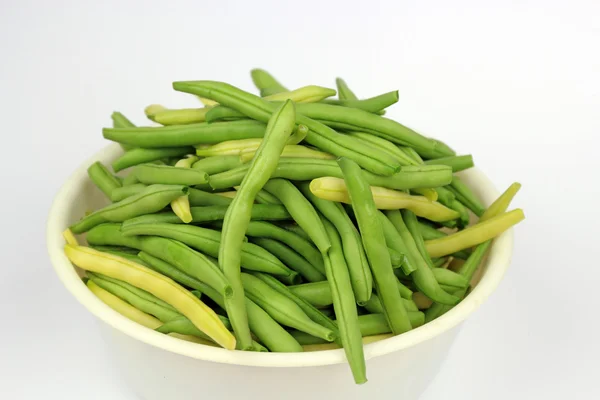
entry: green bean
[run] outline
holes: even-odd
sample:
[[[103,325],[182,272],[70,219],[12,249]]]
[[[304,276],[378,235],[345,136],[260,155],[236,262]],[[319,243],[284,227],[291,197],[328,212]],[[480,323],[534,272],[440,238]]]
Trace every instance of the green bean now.
[[[395,121],[378,116],[366,111],[358,109],[319,103],[298,104],[298,112],[306,117],[314,120],[325,121],[327,125],[331,122],[344,124],[346,126],[353,126],[350,130],[361,131],[368,128],[368,132],[372,133],[396,143],[413,147],[420,154],[425,156],[430,155],[455,155],[440,146],[434,141],[423,136]]]
[[[362,132],[349,132],[348,134],[358,139],[368,145],[374,146],[384,151],[393,157],[397,159],[400,164],[404,166],[413,165],[418,165],[420,164],[401,150],[393,143],[383,138],[366,133]]]
[[[196,226],[186,225],[180,225],[161,223],[154,224],[139,224],[121,228],[121,232],[126,236],[150,235],[163,237],[179,241],[192,248],[212,257],[217,257],[219,252],[219,247],[221,243],[221,232]],[[243,243],[241,249],[241,263],[244,268],[249,270],[270,273],[276,275],[288,276],[296,274],[279,261],[277,258],[267,251],[260,247],[251,243]]]
[[[356,217],[367,257],[371,267],[375,284],[381,298],[384,310],[394,334],[398,334],[410,330],[411,326],[400,296],[391,264],[389,253],[385,244],[385,237],[369,185],[362,175],[360,167],[354,162],[348,159],[342,158],[338,161],[348,188],[353,211]]]
[[[257,221],[251,221],[248,225],[246,232],[246,235],[254,237],[262,237],[277,240],[285,244],[302,256],[324,275],[325,272],[322,257],[318,250],[308,241],[294,233],[267,222]]]
[[[452,271],[444,268],[431,268],[438,283],[458,288],[464,288],[468,287],[469,283],[463,276]]]
[[[123,200],[129,197],[140,193],[146,189],[149,186],[144,184],[138,183],[134,183],[136,184],[131,184],[126,186],[118,187],[111,191],[110,196],[111,201],[116,202]]]
[[[127,118],[121,113],[119,112],[113,112],[111,116],[111,118],[113,122],[113,126],[114,128],[118,128],[135,127],[135,125]],[[129,145],[121,144],[122,149],[126,151],[131,149],[134,147]]]
[[[398,91],[392,91],[371,98],[359,100],[324,100],[320,103],[337,105],[351,108],[355,108],[367,111],[373,113],[377,113],[398,102]]]
[[[318,308],[326,307],[334,303],[333,302],[331,294],[331,290],[327,281],[321,281],[319,282],[313,282],[290,286],[289,290],[296,295]]]
[[[311,320],[297,304],[261,280],[250,274],[241,273],[241,276],[245,291],[250,299],[262,308],[273,318],[280,323],[324,339],[330,342],[334,340],[336,336],[332,330],[318,324]]]
[[[378,216],[380,219],[385,239],[386,244],[389,248],[393,249],[402,255],[403,260],[400,266],[403,272],[407,275],[416,270],[416,267],[407,256],[408,252],[406,244],[394,226],[382,212],[378,212]]]
[[[237,194],[228,208],[223,221],[221,243],[218,256],[219,264],[225,275],[231,283],[234,290],[234,295],[228,310],[228,314],[234,327],[234,331],[242,344],[243,349],[251,346],[251,341],[247,313],[244,302],[244,289],[240,275],[241,255],[241,249],[246,230],[251,218],[251,213],[257,192],[263,188],[278,163],[279,157],[294,128],[295,114],[295,108],[294,103],[288,100],[274,112],[269,119],[264,138],[259,147],[256,155],[251,162],[248,171],[241,184]]]
[[[419,221],[419,230],[424,240],[428,241],[429,240],[440,238],[447,236],[447,234],[441,231],[440,231],[426,223]],[[457,258],[466,260],[469,256],[469,253],[465,251],[460,251],[451,255]]]
[[[331,245],[329,239],[322,222],[313,206],[291,182],[283,179],[271,179],[264,185],[264,189],[279,199],[284,205],[292,217],[303,229],[310,237],[321,253],[327,252]]]
[[[423,257],[418,248],[414,238],[406,225],[402,215],[398,210],[391,210],[384,213],[397,230],[402,238],[408,251],[406,255],[411,263],[415,266],[416,270],[411,273],[414,282],[421,292],[434,301],[446,304],[452,305],[456,304],[460,299],[447,293],[441,289],[428,263]]]
[[[299,254],[284,244],[276,240],[265,238],[254,237],[249,240],[270,252],[282,261],[290,268],[298,273],[305,279],[310,282],[324,281],[327,278],[318,269]]]
[[[401,210],[401,217],[412,238],[421,257],[431,269],[433,266],[433,262],[426,248],[424,240],[420,232],[418,220],[413,212],[408,210]],[[403,230],[397,226],[402,226],[401,222],[398,219],[398,213],[392,213],[391,223],[399,230]]]
[[[146,291],[121,280],[115,279],[105,275],[88,271],[86,274],[92,279],[100,279],[116,285],[142,299],[149,302],[176,313],[181,316],[174,307]],[[105,288],[105,289],[127,301],[127,300],[110,290]],[[149,313],[162,320],[159,316],[147,311]],[[135,262],[145,263],[136,256],[140,260]],[[172,317],[174,316],[169,314],[168,318]],[[141,264],[145,266],[147,264]],[[97,285],[102,287],[100,284]]]
[[[106,222],[120,222],[141,215],[158,211],[162,209],[174,199],[186,194],[188,190],[187,187],[172,185],[152,185],[136,195],[127,198],[121,201],[114,203],[92,213],[82,219],[70,227],[71,231],[76,234],[85,232],[97,225]]]
[[[272,351],[283,352],[301,352],[302,348],[288,332],[286,331],[263,310],[250,300],[245,298],[250,328],[259,339],[263,343]],[[144,252],[140,252],[140,257],[149,264],[151,268],[176,281],[189,287],[197,289],[204,293],[222,308],[225,309],[225,302],[223,296],[207,285],[181,271],[168,263],[165,262]]]
[[[143,164],[136,167],[132,172],[141,183],[148,184],[160,184],[183,185],[190,186],[203,184],[208,182],[208,173],[194,169],[171,166],[164,166],[148,164]]]
[[[175,147],[217,143],[227,140],[262,138],[265,132],[265,124],[257,121],[244,120],[239,121],[212,123],[203,123],[184,125],[177,125],[157,127],[113,128],[103,128],[103,134],[106,139],[126,144],[147,148]],[[179,156],[187,154],[193,154],[194,150],[190,150],[186,146],[187,151],[184,153],[162,156],[155,159],[171,156]]]
[[[339,336],[339,331],[337,325],[327,316],[309,302],[294,293],[287,287],[283,284],[269,275],[260,273],[254,273],[254,276],[261,280],[272,288],[288,298],[298,305],[307,316],[316,323],[321,325],[333,331],[336,336],[335,342],[341,344],[342,344],[341,340]]]
[[[194,250],[182,243],[175,240],[152,236],[144,237],[127,237],[122,234],[120,224],[103,224],[95,227],[90,230],[87,235],[87,240],[90,245],[111,245],[124,246],[135,248],[158,258],[175,266],[187,274],[207,284],[224,295],[226,298],[231,296],[232,289],[222,272],[209,260],[202,254]]]
[[[339,204],[320,199],[311,192],[308,183],[304,182],[298,186],[304,195],[336,228],[341,238],[343,251],[347,266],[348,266],[354,294],[358,304],[365,303],[369,299],[372,289],[373,279],[361,240],[360,235],[343,207]]]
[[[153,301],[148,300],[139,296],[135,293],[120,285],[114,282],[119,280],[112,280],[104,279],[104,275],[87,272],[87,274],[90,279],[99,286],[104,289],[135,307],[141,311],[154,316],[164,323],[183,316],[172,307],[173,306],[166,307]],[[160,300],[151,294],[140,289],[136,288],[137,289],[144,292],[158,300]],[[131,285],[130,286],[135,288],[135,286]]]
[[[167,108],[162,105],[158,104],[152,104],[146,107],[145,106],[144,112],[147,118],[152,121],[155,122],[155,120],[154,116],[158,113],[168,110]]]
[[[430,240],[425,243],[427,250],[432,257],[437,257],[444,256],[462,250],[469,248],[486,241],[492,239],[503,232],[521,221],[525,218],[523,210],[516,209],[509,212],[504,213],[466,228],[456,233],[438,239]]]
[[[266,71],[262,69],[251,69],[251,77],[255,85],[260,92],[263,97],[267,95],[272,94],[288,91],[289,90],[282,85],[270,74]]]
[[[434,165],[446,165],[452,168],[453,172],[457,172],[471,168],[474,166],[473,159],[472,155],[463,155],[461,156],[451,156],[439,158],[432,159],[425,161],[425,164]]]
[[[256,202],[260,204],[269,204],[282,205],[281,201],[263,189],[262,189],[257,193],[256,198]]]
[[[405,154],[413,160],[417,165],[421,165],[424,161],[423,160],[416,150],[410,147],[404,146],[398,146],[399,149]]]
[[[324,151],[337,156],[345,156],[355,160],[372,172],[386,176],[397,172],[398,166],[384,154],[376,149],[363,147],[353,138],[340,134],[323,124],[299,114],[296,114],[296,123],[305,125],[309,130],[305,141],[310,144],[319,148]],[[173,86],[175,90],[186,92],[202,96],[211,97],[216,101],[225,106],[230,107],[254,119],[266,122],[276,105],[249,93],[222,82],[206,81],[194,81],[192,82],[174,82]],[[386,164],[389,160],[393,165]]]
[[[371,297],[368,302],[367,302],[362,306],[371,313],[383,313],[383,306],[379,297],[376,293],[373,293]],[[419,311],[416,305],[412,299],[406,299],[402,298],[401,300],[404,307],[408,312],[415,311]]]
[[[232,199],[231,199],[211,193],[199,190],[200,189],[190,188],[188,194],[190,206],[227,206],[231,203]]]
[[[334,226],[327,220],[323,218],[323,223],[332,246],[328,252],[323,255],[325,266],[327,279],[329,283],[335,314],[338,319],[338,326],[344,350],[349,363],[356,383],[361,384],[367,382],[366,373],[366,367],[362,343],[362,337],[359,326],[355,299],[351,282],[350,277],[342,249],[342,242]]]
[[[128,175],[123,178],[122,185],[124,187],[133,185],[139,183],[139,182],[135,176],[134,174],[130,173]]]
[[[452,179],[451,169],[446,166],[404,166],[401,171],[391,176],[384,176],[376,175],[364,170],[362,172],[370,185],[400,190],[424,187],[437,187],[448,184]],[[271,178],[283,178],[296,181],[305,181],[328,176],[342,178],[341,170],[334,160],[294,158],[282,158]],[[224,189],[239,185],[249,169],[245,164],[227,171],[210,176],[209,181],[211,187],[216,190]]]
[[[110,198],[113,190],[122,186],[122,184],[120,180],[109,172],[107,168],[100,162],[96,161],[87,169],[88,175],[92,181],[106,196]]]
[[[342,100],[358,100],[358,97],[350,90],[345,81],[341,78],[336,78],[336,83],[338,94],[339,99]]]
[[[459,201],[466,206],[478,216],[481,216],[486,209],[476,196],[467,185],[463,183],[461,179],[457,176],[455,174],[449,188],[456,196]]]
[[[222,205],[218,206],[191,207],[192,220],[191,224],[198,224],[223,220],[227,211],[229,206]],[[292,218],[283,206],[259,204],[254,204],[250,216],[252,220],[288,220]],[[176,214],[170,211],[144,215],[126,220],[123,224],[124,227],[137,224],[154,223],[165,223],[178,224],[182,222]]]
[[[194,149],[191,147],[163,147],[161,148],[134,148],[128,151],[112,163],[112,167],[115,172],[137,165],[154,161],[167,157],[178,157],[194,153]],[[125,129],[141,129],[139,128],[122,128]]]
[[[401,267],[404,262],[404,255],[392,248],[388,247],[388,251],[390,255],[391,264],[394,269],[399,268]]]
[[[443,268],[444,265],[448,262],[448,258],[440,257],[442,258],[432,259],[433,267],[436,268]]]
[[[243,164],[240,159],[239,155],[227,155],[223,156],[217,156],[204,158],[197,161],[193,164],[192,168],[200,170],[205,172],[211,175],[229,170],[242,165]]]

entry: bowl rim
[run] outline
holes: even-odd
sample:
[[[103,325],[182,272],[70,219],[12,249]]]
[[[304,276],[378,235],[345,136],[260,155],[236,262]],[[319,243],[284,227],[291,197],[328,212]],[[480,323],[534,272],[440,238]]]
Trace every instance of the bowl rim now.
[[[296,367],[319,366],[346,363],[346,359],[343,349],[327,350],[315,352],[295,353],[266,353],[235,351],[189,342],[156,332],[138,324],[113,310],[89,291],[64,253],[64,240],[61,233],[70,225],[69,214],[69,205],[76,200],[78,188],[88,180],[87,169],[94,161],[109,163],[123,151],[118,144],[112,143],[90,157],[75,170],[56,194],[48,216],[46,232],[47,245],[50,259],[59,278],[67,289],[88,311],[113,328],[131,337],[154,347],[185,356],[206,361],[247,366],[268,367]],[[486,270],[478,284],[464,300],[444,315],[418,328],[397,336],[365,345],[365,358],[369,359],[405,349],[429,340],[457,326],[471,314],[492,294],[499,284],[510,264],[513,248],[513,230],[510,229],[495,239],[488,253]],[[499,195],[491,181],[476,167],[459,173],[468,181],[478,182],[473,191],[479,195],[484,204],[488,205]]]

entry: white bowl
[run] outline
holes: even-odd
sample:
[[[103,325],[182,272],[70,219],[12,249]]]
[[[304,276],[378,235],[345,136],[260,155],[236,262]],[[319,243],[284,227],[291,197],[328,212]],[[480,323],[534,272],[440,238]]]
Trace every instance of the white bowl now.
[[[141,398],[149,400],[175,397],[179,400],[197,399],[202,397],[220,395],[233,396],[237,394],[249,399],[350,399],[379,394],[393,394],[393,398],[409,400],[418,398],[436,374],[455,338],[461,324],[497,287],[509,265],[513,246],[512,229],[495,239],[483,268],[481,279],[466,299],[443,316],[410,332],[365,346],[369,383],[359,386],[354,384],[342,350],[300,353],[264,353],[232,351],[186,342],[148,329],[115,312],[89,291],[80,278],[81,272],[71,264],[63,252],[64,240],[61,232],[87,212],[101,207],[108,202],[88,178],[86,168],[98,160],[108,165],[122,153],[118,145],[112,144],[97,153],[74,172],[58,193],[51,209],[47,226],[47,242],[50,258],[58,275],[66,287],[82,305],[102,321],[100,325],[108,348],[125,380]],[[499,195],[491,182],[478,170],[473,168],[460,174],[487,206]]]

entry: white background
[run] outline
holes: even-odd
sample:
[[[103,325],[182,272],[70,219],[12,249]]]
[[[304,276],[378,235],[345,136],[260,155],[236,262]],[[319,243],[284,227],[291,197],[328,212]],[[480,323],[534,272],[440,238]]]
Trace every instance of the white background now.
[[[251,90],[250,68],[265,67],[290,88],[312,83],[332,87],[335,76],[342,76],[359,95],[368,96],[399,88],[401,101],[388,114],[425,134],[439,137],[463,153],[473,153],[477,164],[502,190],[515,180],[524,185],[514,205],[524,208],[528,219],[516,228],[516,245],[512,267],[497,292],[465,325],[442,371],[422,399],[600,399],[598,288],[600,284],[598,213],[597,137],[600,131],[600,1],[339,1],[300,1],[290,5],[274,1],[29,1],[0,1],[0,121],[2,197],[0,305],[0,399],[60,398],[125,400],[134,398],[111,371],[95,321],[68,293],[54,275],[45,250],[44,224],[54,194],[76,166],[104,145],[100,128],[109,125],[111,112],[118,109],[138,123],[143,123],[143,107],[156,101],[172,107],[196,105],[195,99],[170,90],[170,81],[190,79],[224,80]],[[217,393],[201,393],[201,398],[219,398]],[[381,398],[395,398],[392,393],[382,393]]]

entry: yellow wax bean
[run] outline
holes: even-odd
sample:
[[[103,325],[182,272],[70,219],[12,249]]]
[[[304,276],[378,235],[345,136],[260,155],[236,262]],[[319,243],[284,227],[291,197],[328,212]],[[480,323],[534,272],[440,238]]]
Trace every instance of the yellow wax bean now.
[[[308,158],[319,159],[335,159],[336,157],[328,153],[312,149],[305,146],[299,145],[286,145],[283,150],[281,156],[282,157]],[[240,152],[240,159],[243,164],[251,160],[254,156],[257,149],[247,148]]]
[[[439,203],[430,200],[423,196],[414,196],[403,192],[376,186],[371,186],[371,190],[377,209],[388,210],[407,209],[413,212],[418,216],[426,218],[430,220],[438,222],[452,220],[460,217],[459,213],[446,207]],[[323,177],[312,180],[310,187],[311,192],[320,198],[332,201],[340,202],[351,204],[346,185],[343,179],[331,177]]]
[[[236,339],[223,324],[216,313],[191,293],[172,280],[146,267],[123,258],[82,246],[75,246],[67,244],[65,248],[65,254],[73,263],[82,269],[100,273],[116,279],[119,279],[145,290],[171,305],[190,320],[197,328],[205,333],[215,342],[228,349],[235,349]]]
[[[335,95],[336,91],[332,89],[322,87],[313,85],[311,85],[290,91],[282,92],[264,97],[265,100],[272,101],[280,101],[291,100],[297,103],[311,103],[320,101],[324,99]]]
[[[454,253],[464,249],[469,248],[494,238],[503,232],[524,219],[525,217],[522,209],[515,209],[471,226],[463,230],[441,238],[426,241],[425,245],[431,257],[439,257]]]
[[[67,244],[73,245],[77,245],[79,244],[76,238],[72,232],[68,227],[62,234]]]
[[[432,201],[437,201],[438,199],[438,194],[436,190],[429,188],[414,188],[416,189],[412,189],[412,191],[423,196]]]
[[[236,195],[237,192],[235,191],[229,191],[225,192],[219,192],[214,194],[224,197],[231,198],[233,199]]]
[[[153,118],[154,121],[163,125],[179,125],[195,123],[205,122],[206,118],[206,113],[213,107],[205,107],[203,108],[172,109],[163,110],[154,113]]]
[[[197,155],[205,157],[228,155],[238,155],[243,150],[250,148],[256,150],[262,144],[262,139],[255,138],[251,139],[245,139],[224,141],[207,147],[201,148],[198,147],[196,151]]]
[[[490,205],[480,218],[479,222],[482,222],[500,214],[505,212],[508,208],[512,200],[517,193],[521,187],[521,183],[515,182]]]
[[[167,108],[161,105],[157,104],[151,104],[144,109],[145,114],[147,118],[153,121],[154,121],[154,115],[160,112],[166,111],[168,109]]]
[[[187,194],[176,199],[171,202],[171,207],[174,213],[185,223],[190,223],[193,219],[190,208],[189,197]],[[175,167],[186,168],[190,168],[199,158],[195,156],[191,156],[180,160],[175,164]]]

